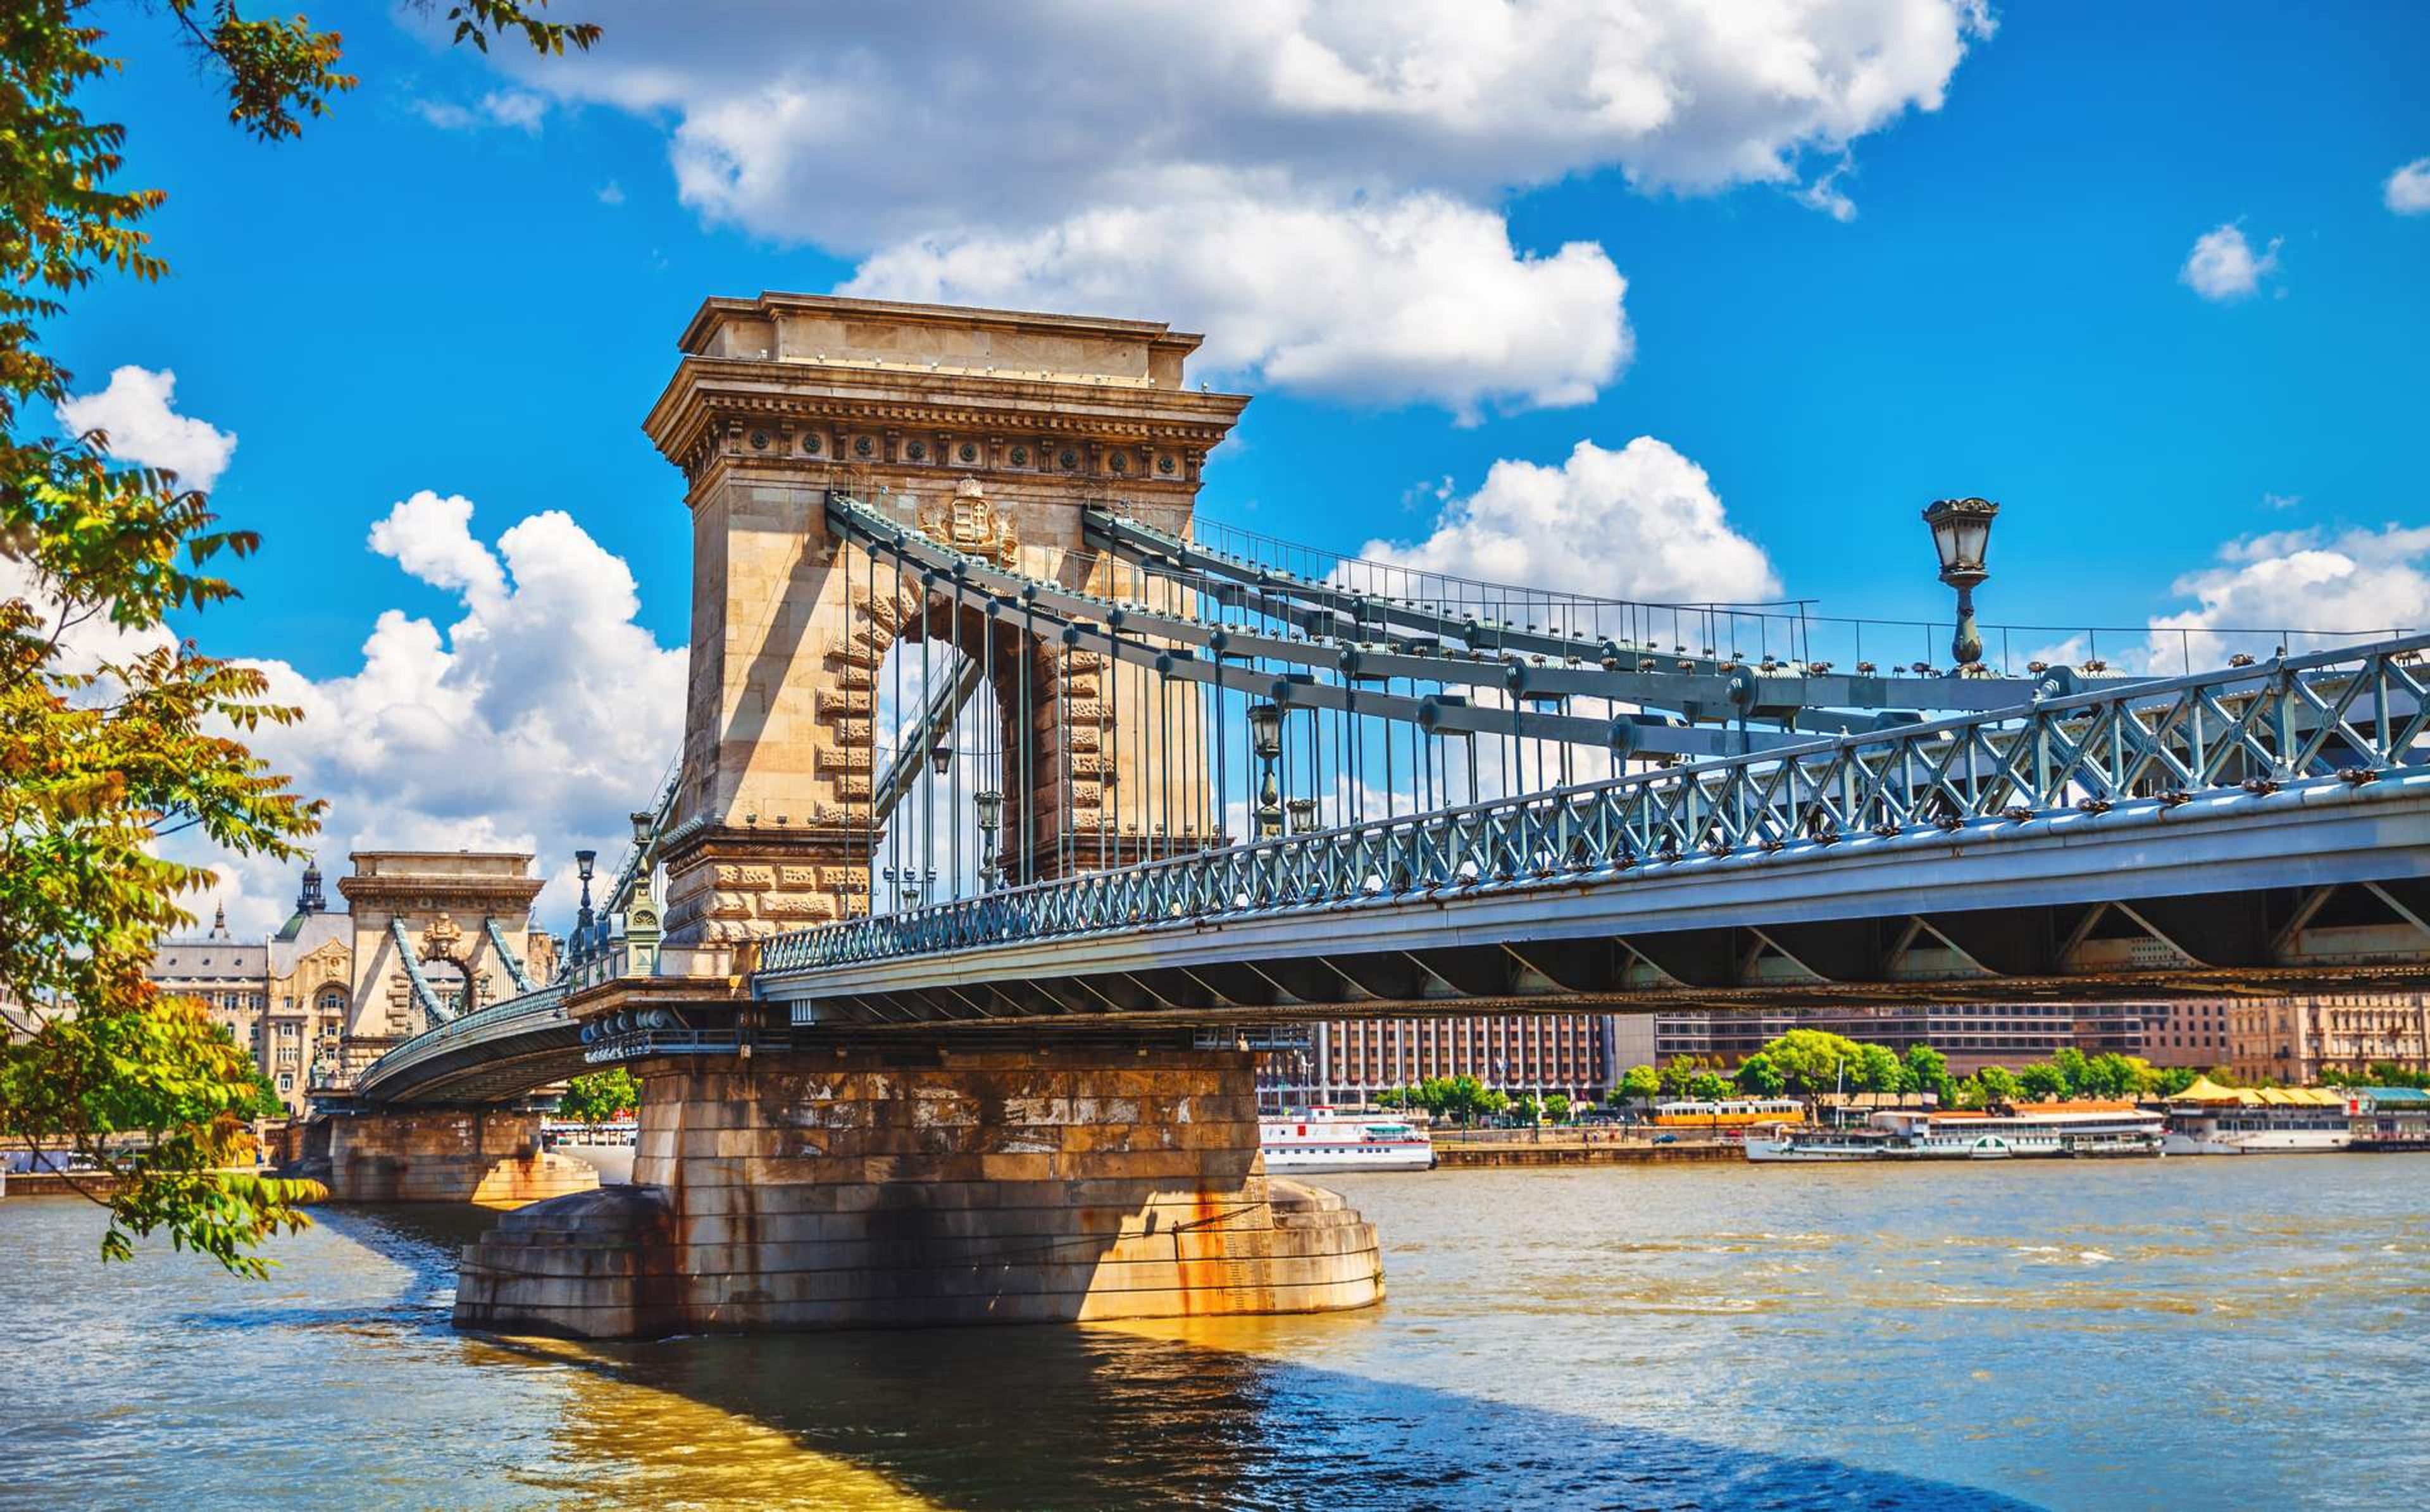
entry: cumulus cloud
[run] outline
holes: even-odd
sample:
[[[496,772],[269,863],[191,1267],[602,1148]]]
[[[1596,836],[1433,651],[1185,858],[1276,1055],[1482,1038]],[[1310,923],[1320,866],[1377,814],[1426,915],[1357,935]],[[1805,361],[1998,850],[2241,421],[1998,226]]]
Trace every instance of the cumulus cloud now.
[[[1204,358],[1222,371],[1251,372],[1308,393],[1376,403],[1439,402],[1473,422],[1486,404],[1513,408],[1585,404],[1627,363],[1633,341],[1621,306],[1625,282],[1599,245],[1575,241],[1544,258],[1516,253],[1502,217],[1430,192],[1340,208],[1318,204],[1278,204],[1216,185],[1202,199],[1158,210],[1104,208],[1035,233],[930,239],[878,253],[842,290],[874,297],[1000,306],[1024,303],[1130,316],[1188,309],[1210,335]]]
[[[2309,632],[2380,632],[2430,624],[2430,527],[2388,525],[2381,528],[2307,529],[2270,532],[2232,540],[2220,548],[2213,565],[2177,579],[2172,591],[2197,601],[2196,607],[2154,618],[2148,665],[2160,673],[2220,665],[2236,651],[2267,656],[2281,643],[2293,653],[2328,648],[2340,639]]]
[[[1364,546],[1361,557],[1428,572],[1589,594],[1661,603],[1757,601],[1778,594],[1779,582],[1762,548],[1733,528],[1705,470],[1658,439],[1640,437],[1615,452],[1583,440],[1558,467],[1506,458],[1495,463],[1474,494],[1450,499],[1431,535],[1412,544],[1379,539]]]
[[[178,414],[174,407],[175,373],[127,365],[115,369],[100,392],[69,397],[56,407],[60,428],[75,436],[96,430],[107,433],[109,454],[126,462],[172,471],[184,488],[206,490],[213,487],[231,458],[239,438],[202,420]]]
[[[2384,183],[2384,201],[2388,209],[2400,215],[2417,215],[2430,212],[2430,156],[2411,161],[2394,171]]]
[[[2218,302],[2233,302],[2255,294],[2263,279],[2278,272],[2278,253],[2284,238],[2272,238],[2257,256],[2239,224],[2223,224],[2199,237],[2179,273],[2179,278],[2204,299]]]
[[[704,217],[862,260],[852,287],[1153,315],[1223,338],[1224,358],[1268,382],[1390,402],[1541,406],[1581,402],[1620,372],[1626,356],[1621,277],[1599,247],[1514,247],[1500,207],[1506,194],[1575,174],[1615,169],[1644,190],[1701,194],[1749,182],[1777,185],[1841,219],[1855,208],[1837,184],[1851,143],[1912,111],[1937,109],[1968,46],[1992,30],[1982,0],[1791,0],[1754,7],[1665,0],[1331,6],[1298,0],[1092,8],[947,4],[863,9],[843,28],[825,8],[713,0],[681,8],[603,0],[606,40],[589,55],[537,65],[499,51],[524,86],[671,122],[670,160],[680,197]],[[1431,329],[1373,330],[1384,298],[1312,299],[1307,284],[1328,290],[1400,291],[1427,309]],[[1464,278],[1479,296],[1464,307],[1449,297]]]
[[[561,510],[528,516],[488,543],[473,534],[471,502],[424,490],[396,504],[372,529],[369,545],[415,579],[456,594],[461,613],[445,626],[391,608],[377,615],[354,672],[316,680],[282,661],[262,661],[275,698],[304,709],[301,724],[255,732],[250,742],[301,791],[332,804],[318,848],[337,871],[346,851],[366,848],[535,850],[553,885],[542,908],[571,907],[564,858],[579,844],[618,855],[628,811],[648,802],[678,746],[684,697],[685,651],[661,646],[634,620],[640,606],[632,573]],[[245,858],[207,857],[222,867],[231,926],[242,934],[275,926],[292,899],[292,869]]]

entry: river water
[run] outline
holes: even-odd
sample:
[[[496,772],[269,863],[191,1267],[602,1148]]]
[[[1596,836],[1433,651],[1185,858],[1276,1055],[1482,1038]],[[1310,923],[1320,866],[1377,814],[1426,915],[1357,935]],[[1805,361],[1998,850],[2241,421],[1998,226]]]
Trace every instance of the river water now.
[[[2325,1508],[2413,1503],[2430,1478],[2430,1163],[2404,1156],[2323,1155],[1927,1168],[1648,1168],[1368,1175],[1336,1183],[1383,1231],[1391,1300],[1364,1314],[1202,1323],[691,1339],[602,1347],[460,1338],[448,1328],[454,1247],[489,1220],[469,1210],[325,1208],[311,1232],[275,1242],[275,1278],[249,1284],[156,1247],[132,1266],[97,1267],[98,1214],[69,1199],[0,1203],[0,1507],[221,1508],[1331,1506]]]

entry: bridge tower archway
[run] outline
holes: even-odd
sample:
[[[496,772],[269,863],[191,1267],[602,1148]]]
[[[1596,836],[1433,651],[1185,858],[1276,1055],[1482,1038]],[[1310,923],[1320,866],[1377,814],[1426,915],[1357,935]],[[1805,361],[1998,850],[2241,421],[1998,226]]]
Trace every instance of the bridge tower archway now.
[[[670,818],[657,855],[666,870],[665,939],[668,945],[741,941],[862,912],[881,896],[882,752],[896,744],[879,678],[891,649],[977,645],[1002,729],[1005,846],[1015,880],[1140,857],[1156,845],[1156,813],[1207,805],[1153,789],[1194,739],[1141,698],[1121,706],[1126,683],[1089,654],[1016,633],[1018,614],[952,607],[872,545],[830,527],[829,498],[854,498],[912,534],[1031,578],[1111,596],[1117,567],[1083,541],[1086,509],[1116,505],[1164,530],[1189,531],[1206,455],[1225,438],[1247,399],[1185,386],[1182,361],[1201,339],[1157,323],[958,309],[825,297],[772,294],[706,303],[681,342],[685,356],[644,426],[663,454],[685,471],[693,529],[693,615],[685,742]]]

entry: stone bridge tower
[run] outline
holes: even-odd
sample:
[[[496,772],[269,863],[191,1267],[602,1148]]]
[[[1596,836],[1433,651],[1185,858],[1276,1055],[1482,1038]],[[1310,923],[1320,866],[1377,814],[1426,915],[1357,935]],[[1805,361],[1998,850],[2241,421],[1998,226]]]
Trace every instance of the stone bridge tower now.
[[[678,369],[644,423],[648,436],[687,476],[694,566],[689,696],[679,789],[661,854],[669,877],[665,931],[670,944],[741,940],[859,912],[868,897],[872,798],[879,766],[877,671],[897,640],[944,641],[973,620],[874,570],[867,554],[830,538],[824,511],[830,489],[890,509],[904,523],[1029,574],[1094,592],[1108,587],[1109,566],[1082,543],[1083,508],[1114,504],[1166,530],[1188,530],[1204,464],[1248,400],[1186,387],[1183,361],[1201,340],[1157,324],[773,293],[706,302],[683,335]],[[1111,855],[1135,855],[1137,835],[1122,836],[1107,778],[1130,801],[1148,784],[1195,783],[1172,811],[1207,812],[1203,743],[1194,717],[1121,709],[1095,657],[993,643],[988,667],[1007,730],[1025,721],[1031,740],[1006,740],[1007,849],[1024,875],[1052,874],[1055,834],[1117,832]]]
[[[468,984],[478,1006],[516,994],[524,981],[543,981],[555,972],[550,941],[531,929],[531,906],[544,881],[531,874],[532,855],[509,853],[358,852],[349,856],[353,872],[337,884],[349,905],[352,926],[353,993],[341,1043],[342,1074],[348,1079],[391,1045],[428,1026],[427,1011],[416,1000],[416,973],[437,992],[460,993]],[[502,939],[514,956],[511,960],[498,949]]]

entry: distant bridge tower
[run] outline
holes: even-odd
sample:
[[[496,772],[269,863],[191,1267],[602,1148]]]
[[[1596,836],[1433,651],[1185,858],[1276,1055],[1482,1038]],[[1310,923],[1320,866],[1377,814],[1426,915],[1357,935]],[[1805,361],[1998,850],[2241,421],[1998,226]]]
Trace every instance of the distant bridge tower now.
[[[644,424],[652,441],[686,474],[695,557],[690,685],[679,786],[660,854],[669,876],[664,934],[670,945],[742,940],[861,911],[873,896],[871,850],[906,756],[879,719],[912,729],[922,711],[892,708],[879,674],[890,647],[925,640],[940,668],[968,659],[991,686],[998,771],[970,773],[962,790],[1002,793],[1002,875],[1017,881],[1138,856],[1155,828],[1136,816],[1174,814],[1165,844],[1195,843],[1216,831],[1197,708],[1123,698],[1099,659],[1024,639],[1010,617],[958,610],[828,532],[824,501],[834,489],[887,509],[912,530],[1066,587],[1102,593],[1117,586],[1113,566],[1082,545],[1083,507],[1116,505],[1171,532],[1188,530],[1206,457],[1227,434],[1248,399],[1186,388],[1182,364],[1201,340],[1152,322],[1076,318],[782,294],[707,301],[683,336],[681,363]]]
[[[547,941],[530,931],[531,906],[544,883],[531,873],[532,855],[508,853],[358,852],[349,856],[353,872],[337,883],[352,912],[354,980],[341,1053],[344,1076],[349,1077],[390,1046],[466,1007],[508,997],[554,972]]]

